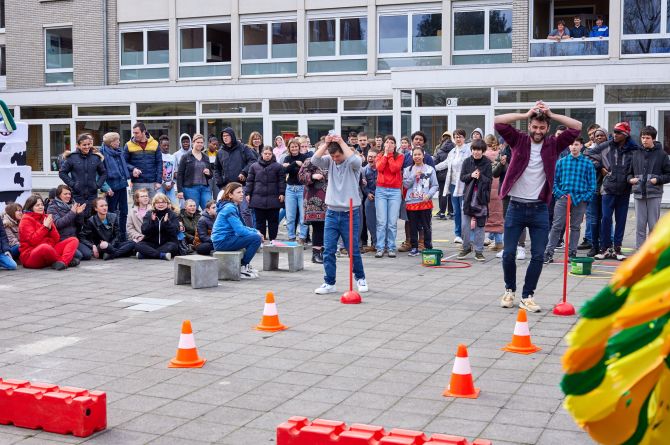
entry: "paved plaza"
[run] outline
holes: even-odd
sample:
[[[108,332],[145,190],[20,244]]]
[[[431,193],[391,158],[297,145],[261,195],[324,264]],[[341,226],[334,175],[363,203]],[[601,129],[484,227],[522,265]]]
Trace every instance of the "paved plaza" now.
[[[364,262],[370,288],[361,305],[340,305],[339,296],[348,283],[346,258],[338,259],[338,295],[316,296],[312,291],[322,283],[323,267],[309,262],[308,249],[304,272],[266,272],[254,281],[220,282],[218,288],[196,290],[173,284],[173,262],[128,259],[86,262],[73,271],[27,270],[0,273],[0,298],[3,316],[0,322],[0,377],[40,381],[106,391],[108,399],[108,430],[84,439],[0,425],[0,444],[86,443],[91,444],[189,444],[214,443],[244,445],[275,443],[275,426],[295,415],[418,430],[494,440],[494,444],[572,444],[592,443],[561,407],[563,395],[558,385],[562,375],[560,359],[566,347],[563,338],[578,318],[552,316],[550,307],[561,298],[563,265],[545,266],[536,295],[543,313],[529,315],[532,339],[543,351],[529,356],[506,353],[499,349],[511,340],[517,312],[498,307],[503,288],[501,260],[486,252],[487,262],[463,269],[429,269],[420,266],[420,258],[375,259],[372,254],[365,255]],[[476,400],[446,398],[441,395],[448,383],[458,342],[468,346],[473,373],[482,395]],[[202,369],[167,369],[167,364],[177,350],[181,321],[191,319],[200,354],[208,360]],[[568,277],[569,299],[578,306],[596,293],[606,282],[611,266],[597,266],[593,277]],[[267,290],[275,292],[281,321],[290,329],[273,334],[256,331]],[[451,242],[453,222],[433,221],[437,248],[443,249],[447,257],[456,255],[457,247]],[[634,225],[630,211],[625,246],[631,246]],[[518,261],[520,283],[527,261]],[[252,263],[261,270],[262,254]]]

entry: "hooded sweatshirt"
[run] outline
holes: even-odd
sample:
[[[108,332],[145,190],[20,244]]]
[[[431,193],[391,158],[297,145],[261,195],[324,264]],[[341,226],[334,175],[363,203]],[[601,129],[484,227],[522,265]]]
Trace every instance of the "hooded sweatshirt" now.
[[[179,147],[178,151],[174,154],[175,158],[175,172],[178,171],[178,166],[180,161],[183,156],[191,151],[192,144],[191,137],[187,133],[183,133],[180,137],[179,142]],[[183,149],[182,142],[184,138],[188,139],[189,143],[188,144],[189,149]]]
[[[221,148],[217,153],[215,165],[215,178],[217,186],[221,188],[231,182],[238,182],[240,173],[246,178],[248,174],[249,167],[257,160],[251,149],[244,144],[239,142],[232,128],[228,127],[221,132],[221,139],[223,142],[223,134],[229,134],[232,142],[228,145],[222,142]]]
[[[475,132],[478,132],[481,136],[483,140],[484,134],[484,133],[481,128],[475,128],[471,133],[470,137],[471,141],[475,139],[474,138],[473,136]]]
[[[106,184],[113,190],[118,190],[127,187],[130,177],[127,164],[123,155],[122,149],[115,149],[103,143],[100,150],[101,153],[104,157],[104,163],[107,173]]]

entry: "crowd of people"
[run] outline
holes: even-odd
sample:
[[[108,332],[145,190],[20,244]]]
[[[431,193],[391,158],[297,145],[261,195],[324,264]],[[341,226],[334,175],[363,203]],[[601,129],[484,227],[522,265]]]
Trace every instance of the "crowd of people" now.
[[[530,238],[530,258],[519,305],[532,312],[541,310],[533,297],[544,264],[553,262],[554,251],[567,241],[570,258],[582,250],[595,259],[625,259],[622,246],[630,195],[634,197],[637,229],[635,246],[639,247],[659,219],[663,184],[670,182],[670,159],[657,141],[654,127],[643,127],[638,145],[627,122],[615,124],[611,135],[597,123],[588,127],[586,144],[581,137],[582,123],[555,113],[540,100],[526,113],[503,114],[495,117],[497,137],[478,128],[469,133],[460,128],[444,132],[433,154],[426,146],[427,136],[419,130],[398,142],[393,135],[369,137],[364,132],[349,134],[347,141],[332,131],[313,145],[308,136],[274,138],[272,146],[263,144],[263,136],[254,130],[245,145],[229,127],[217,135],[181,135],[176,153],[170,153],[172,141],[165,134],[155,141],[141,121],[132,126],[132,137],[123,147],[118,133],[106,133],[97,149],[90,133],[77,137],[77,150],[65,152],[59,159],[59,175],[63,182],[45,199],[35,193],[22,206],[14,202],[6,206],[0,238],[0,268],[14,269],[18,260],[24,267],[64,269],[94,258],[106,260],[135,255],[139,259],[171,260],[174,256],[246,249],[240,265],[242,279],[254,279],[260,274],[250,264],[262,244],[278,241],[280,223],[285,220],[288,242],[312,247],[312,262],[324,265],[324,281],[315,294],[335,293],[336,257],[351,253],[358,292],[366,292],[368,288],[361,254],[374,253],[374,258],[396,258],[400,251],[414,257],[432,247],[432,221],[454,220],[454,243],[461,245],[457,258],[485,261],[485,247],[502,259],[505,287],[500,306],[513,308],[516,290],[516,260],[526,258],[526,238]],[[350,203],[353,211],[353,252],[349,252]],[[398,220],[404,221],[404,241],[396,246]],[[513,124],[525,119],[529,131],[521,132]],[[586,229],[581,244],[580,227],[586,218]],[[563,240],[566,223],[570,228],[569,239]],[[549,132],[552,121],[559,125],[554,133]]]
[[[558,42],[572,39],[597,38],[601,39],[605,37],[609,37],[609,30],[608,26],[604,24],[604,17],[600,15],[596,16],[595,24],[590,30],[583,26],[582,19],[579,15],[573,16],[573,22],[574,26],[570,27],[567,26],[564,20],[558,20],[557,27],[548,34],[547,39]]]

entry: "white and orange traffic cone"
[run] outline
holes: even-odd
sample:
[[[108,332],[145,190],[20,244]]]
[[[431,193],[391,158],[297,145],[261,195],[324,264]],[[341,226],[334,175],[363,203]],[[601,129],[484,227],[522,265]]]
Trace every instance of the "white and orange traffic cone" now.
[[[541,348],[533,344],[532,345],[526,310],[520,308],[515,325],[512,342],[501,348],[504,351],[528,355],[540,351]]]
[[[443,394],[445,397],[466,398],[478,398],[480,391],[479,387],[475,389],[466,346],[459,343],[453,367],[451,379],[449,385]]]
[[[168,365],[169,368],[201,368],[205,364],[206,360],[198,355],[190,320],[183,321],[176,357],[171,360]]]
[[[256,326],[257,330],[273,332],[288,329],[285,325],[281,324],[279,320],[277,306],[275,302],[274,295],[272,292],[267,292],[261,323]]]

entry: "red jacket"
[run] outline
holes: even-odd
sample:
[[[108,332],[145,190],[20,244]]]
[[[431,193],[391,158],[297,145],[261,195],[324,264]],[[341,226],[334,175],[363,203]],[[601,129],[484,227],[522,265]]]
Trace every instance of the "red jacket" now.
[[[52,224],[51,229],[47,229],[43,224],[44,219],[48,215],[31,212],[26,212],[21,220],[19,224],[20,260],[22,262],[29,257],[33,249],[42,244],[48,244],[54,247],[60,240],[60,236],[56,227],[55,223]]]
[[[404,154],[397,154],[395,158],[386,155],[381,152],[377,157],[376,162],[376,166],[378,173],[376,187],[395,188],[400,189],[402,186],[402,168],[404,160]]]

